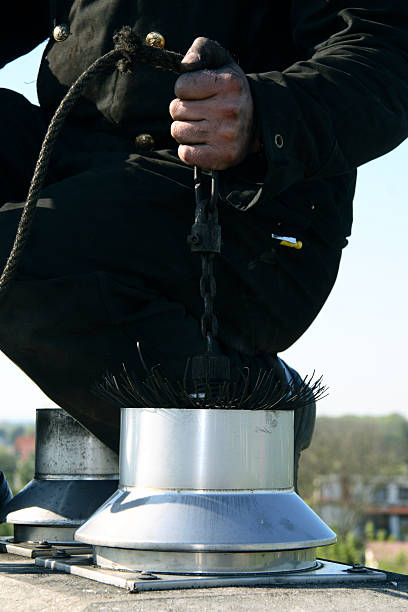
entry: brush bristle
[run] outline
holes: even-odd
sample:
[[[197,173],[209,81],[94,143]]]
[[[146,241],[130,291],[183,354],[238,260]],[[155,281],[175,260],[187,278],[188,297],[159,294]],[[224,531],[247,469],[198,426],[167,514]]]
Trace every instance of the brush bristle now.
[[[277,375],[276,370],[261,370],[252,383],[249,368],[240,371],[236,382],[209,381],[197,383],[187,376],[188,364],[183,381],[173,381],[166,377],[161,371],[159,366],[154,366],[144,380],[139,380],[123,366],[119,375],[107,373],[103,382],[97,385],[95,392],[101,397],[118,407],[185,408],[209,409],[280,410],[294,410],[308,406],[327,395],[327,387],[322,384],[322,377],[315,379],[314,373],[302,379],[293,377],[290,382]]]

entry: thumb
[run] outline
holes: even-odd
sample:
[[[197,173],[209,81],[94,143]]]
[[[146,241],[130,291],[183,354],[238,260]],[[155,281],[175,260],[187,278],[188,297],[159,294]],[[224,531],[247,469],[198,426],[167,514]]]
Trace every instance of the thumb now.
[[[181,73],[197,70],[210,69],[217,69],[228,64],[233,63],[233,60],[228,51],[227,51],[217,42],[204,37],[200,37],[195,39],[192,45],[187,52],[181,63]]]

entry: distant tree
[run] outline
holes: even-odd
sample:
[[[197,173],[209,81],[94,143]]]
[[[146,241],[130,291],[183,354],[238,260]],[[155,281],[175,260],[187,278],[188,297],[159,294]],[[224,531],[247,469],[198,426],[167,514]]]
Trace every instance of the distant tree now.
[[[13,445],[16,438],[21,435],[27,435],[35,433],[35,428],[34,423],[17,423],[4,421],[0,423],[0,436],[4,440],[6,444]]]
[[[374,540],[375,538],[375,526],[373,521],[368,521],[365,525],[365,531],[364,529],[365,537],[368,540]]]
[[[368,482],[375,476],[384,476],[408,473],[408,421],[400,415],[394,414],[384,417],[363,417],[347,416],[334,418],[330,417],[321,417],[317,419],[315,431],[311,446],[302,455],[299,474],[299,488],[302,495],[309,498],[313,492],[313,482],[316,477],[332,474],[336,474],[341,478],[349,478],[354,475],[360,476],[363,480]]]
[[[326,559],[337,562],[350,564],[357,563],[364,563],[365,551],[364,541],[363,538],[357,537],[354,532],[350,531],[342,533],[340,528],[333,527],[333,530],[338,534],[338,538],[335,544],[325,547],[319,547],[317,550],[317,556],[322,559]]]
[[[14,452],[10,449],[8,447],[0,446],[0,468],[4,473],[9,483],[12,489],[17,466],[17,459]]]
[[[27,483],[33,479],[34,475],[35,461],[35,457],[33,452],[26,460],[18,462],[17,468],[14,481],[19,490],[20,489],[23,488]]]

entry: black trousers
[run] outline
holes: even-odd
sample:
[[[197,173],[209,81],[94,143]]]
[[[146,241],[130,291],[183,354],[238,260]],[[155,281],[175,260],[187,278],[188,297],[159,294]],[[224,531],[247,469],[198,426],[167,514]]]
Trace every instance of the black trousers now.
[[[148,364],[160,364],[169,376],[181,378],[187,358],[203,351],[200,323],[202,303],[199,293],[200,257],[191,254],[186,239],[193,221],[194,201],[192,170],[178,160],[175,149],[138,154],[129,143],[114,135],[100,134],[81,126],[68,126],[59,140],[48,179],[38,206],[33,228],[17,278],[0,306],[0,348],[45,391],[45,393],[112,448],[118,448],[119,412],[92,392],[107,371],[118,371],[122,363],[142,377],[137,342]],[[302,251],[281,247],[272,239],[267,210],[250,209],[246,214],[221,204],[220,217],[223,234],[222,253],[216,264],[217,291],[216,310],[219,322],[220,349],[229,355],[236,366],[265,367],[265,354],[285,350],[307,329],[321,308],[335,281],[341,254],[311,235],[304,235]],[[45,127],[40,110],[12,91],[0,90],[1,141],[0,162],[0,262],[3,266],[12,245],[30,179]],[[314,408],[296,414],[296,454],[310,442],[314,422]]]

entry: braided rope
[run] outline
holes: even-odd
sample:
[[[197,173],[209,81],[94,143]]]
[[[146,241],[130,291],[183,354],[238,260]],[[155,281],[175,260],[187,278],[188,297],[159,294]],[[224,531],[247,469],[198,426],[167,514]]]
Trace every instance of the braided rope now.
[[[92,78],[110,67],[116,67],[122,72],[133,72],[139,62],[179,73],[182,55],[162,49],[146,46],[128,26],[124,26],[114,37],[115,49],[100,57],[85,70],[72,85],[58,107],[49,125],[43,141],[30,185],[26,201],[18,226],[15,239],[9,256],[0,278],[0,299],[4,296],[15,276],[30,234],[36,210],[37,202],[46,177],[55,143],[68,114]]]

